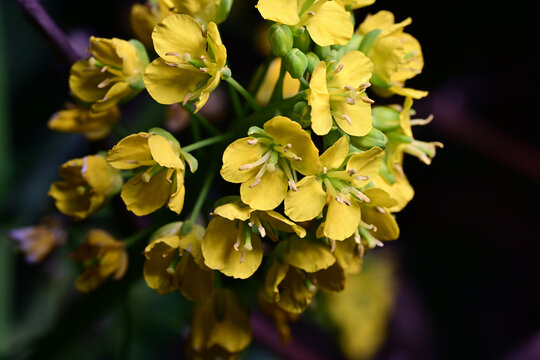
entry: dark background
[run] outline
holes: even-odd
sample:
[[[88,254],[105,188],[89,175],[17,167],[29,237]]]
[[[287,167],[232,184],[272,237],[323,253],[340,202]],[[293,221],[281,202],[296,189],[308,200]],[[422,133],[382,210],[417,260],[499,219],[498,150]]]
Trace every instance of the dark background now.
[[[436,117],[433,123],[414,132],[417,139],[444,142],[430,167],[408,157],[404,167],[416,191],[415,199],[397,216],[402,235],[398,242],[391,245],[400,257],[399,291],[389,336],[378,357],[384,359],[540,359],[540,260],[539,192],[540,172],[538,98],[540,53],[538,35],[538,5],[529,1],[515,1],[498,5],[494,2],[476,1],[379,1],[375,5],[356,11],[359,22],[367,14],[384,8],[395,13],[397,22],[409,16],[414,20],[405,30],[421,42],[426,63],[423,73],[406,84],[411,87],[431,91],[428,97],[414,103],[418,114],[425,117],[431,113]],[[90,145],[80,136],[53,133],[45,127],[49,116],[60,109],[68,98],[67,80],[69,67],[58,58],[12,0],[3,0],[0,5],[0,141],[2,148],[0,162],[2,177],[0,219],[2,229],[36,223],[43,214],[53,210],[53,203],[46,195],[50,183],[56,179],[58,166],[66,160],[95,151],[99,145]],[[12,251],[12,243],[2,234],[0,285],[2,312],[0,346],[5,335],[19,329],[18,345],[30,339],[53,354],[98,346],[104,327],[123,326],[101,318],[100,308],[88,315],[92,320],[73,327],[85,336],[83,341],[75,334],[55,333],[56,326],[76,321],[60,310],[44,317],[27,314],[28,304],[42,301],[35,310],[43,316],[61,294],[73,295],[70,289],[62,288],[51,264],[31,267]],[[89,36],[132,38],[127,15],[132,1],[95,0],[90,2],[47,0],[42,3],[62,29],[70,35],[74,45],[84,50]],[[255,1],[236,1],[230,19],[220,27],[234,77],[245,84],[262,59],[252,54],[252,29],[261,20],[253,6]],[[149,323],[169,324],[172,333],[158,341],[148,334],[156,348],[135,349],[141,357],[179,358],[182,345],[173,345],[181,326],[152,313],[150,303],[140,307],[148,313]],[[125,111],[124,118],[133,117],[144,123],[144,117],[160,107],[150,105],[149,96],[144,93],[135,105]],[[41,337],[31,331],[41,322],[49,324],[47,336]],[[170,305],[184,303],[184,308],[173,315],[181,318],[186,305],[179,296],[166,300]],[[248,357],[271,358],[265,351],[254,349]],[[122,295],[110,286],[111,302],[121,301]],[[95,304],[96,298],[89,297],[76,304]],[[15,356],[20,357],[26,352],[18,349]],[[61,288],[50,288],[51,280]],[[130,296],[139,296],[136,289]]]

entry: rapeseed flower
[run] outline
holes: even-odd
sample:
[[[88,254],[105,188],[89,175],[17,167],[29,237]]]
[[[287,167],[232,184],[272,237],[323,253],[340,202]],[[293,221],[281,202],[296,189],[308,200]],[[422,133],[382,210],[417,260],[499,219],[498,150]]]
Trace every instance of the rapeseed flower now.
[[[25,255],[26,262],[31,263],[38,263],[44,260],[55,247],[64,243],[66,239],[66,233],[57,219],[53,217],[48,217],[39,225],[25,227],[13,229],[9,231],[9,236],[13,239],[18,242],[20,248]]]
[[[90,140],[99,140],[107,136],[111,131],[114,126],[119,120],[121,115],[117,106],[112,107],[102,112],[94,112],[88,107],[80,105],[73,105],[65,109],[53,114],[48,123],[48,128],[54,131],[73,133],[80,133]]]

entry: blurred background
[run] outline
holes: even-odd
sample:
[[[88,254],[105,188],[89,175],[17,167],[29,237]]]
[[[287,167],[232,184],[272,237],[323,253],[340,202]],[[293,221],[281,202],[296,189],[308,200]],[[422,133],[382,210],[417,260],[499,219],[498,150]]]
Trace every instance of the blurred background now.
[[[270,322],[258,313],[253,314],[254,342],[242,359],[322,359],[367,358],[400,360],[415,359],[540,359],[540,260],[540,215],[538,211],[540,175],[539,122],[537,111],[540,55],[537,24],[538,3],[519,0],[501,6],[491,3],[460,0],[450,2],[378,0],[373,6],[355,11],[360,22],[366,14],[385,9],[394,12],[397,22],[411,16],[414,22],[405,29],[421,42],[425,60],[424,72],[406,84],[411,87],[431,91],[429,96],[413,104],[420,117],[436,116],[430,125],[416,129],[414,138],[445,143],[429,167],[410,157],[403,165],[417,196],[397,217],[401,232],[400,240],[368,254],[364,273],[347,285],[359,301],[343,303],[331,296],[318,298],[313,307],[292,327],[293,343],[281,348]],[[73,282],[80,269],[65,256],[82,240],[84,230],[94,226],[110,228],[108,217],[123,204],[114,202],[91,219],[71,228],[68,243],[39,265],[29,265],[7,234],[8,229],[36,224],[46,215],[55,214],[54,203],[46,194],[51,183],[58,179],[58,168],[64,161],[112,147],[117,137],[91,144],[79,135],[52,133],[46,126],[48,118],[68,101],[68,65],[55,53],[13,0],[0,1],[0,357],[7,359],[119,359],[182,358],[190,304],[177,293],[161,297],[146,287],[141,276],[141,248],[133,251],[128,277],[87,296],[76,293]],[[42,4],[82,53],[90,36],[132,38],[128,17],[133,0],[79,2],[60,0],[44,0]],[[245,85],[263,58],[253,51],[253,34],[262,20],[254,8],[255,1],[236,0],[230,18],[220,27],[234,77]],[[138,132],[164,117],[165,110],[144,93],[123,109],[122,126]],[[121,239],[152,218],[120,220],[112,229]],[[337,308],[359,313],[347,327]],[[348,333],[362,350],[343,348]],[[180,141],[190,142],[190,132],[179,132]],[[322,316],[316,306],[328,308]],[[155,216],[172,216],[163,212]]]

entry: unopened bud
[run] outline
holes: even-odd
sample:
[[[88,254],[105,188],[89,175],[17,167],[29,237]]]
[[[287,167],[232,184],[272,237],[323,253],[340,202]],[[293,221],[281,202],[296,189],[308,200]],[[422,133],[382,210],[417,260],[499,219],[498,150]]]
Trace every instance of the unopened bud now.
[[[372,109],[372,125],[376,128],[382,131],[386,132],[396,130],[400,128],[400,124],[399,111],[387,106],[373,106]]]
[[[388,139],[384,133],[376,128],[372,128],[368,134],[364,136],[358,137],[360,136],[350,136],[350,143],[357,148],[363,150],[368,150],[374,147],[379,147],[383,149],[385,148],[388,142]]]
[[[285,25],[276,23],[270,27],[269,32],[269,39],[273,52],[275,56],[282,57],[286,55],[293,45],[293,36],[291,31],[289,27]]]
[[[215,21],[213,21],[217,24],[219,24],[224,21],[225,21],[230,11],[231,7],[233,3],[233,0],[221,0],[218,8],[216,14]]]
[[[294,105],[291,113],[290,114],[290,118],[294,121],[298,122],[303,128],[308,128],[311,124],[311,118],[310,109],[306,101],[300,101]]]
[[[311,40],[308,32],[307,31],[303,31],[298,34],[294,34],[294,39],[293,44],[294,48],[298,48],[300,51],[305,52],[309,51],[311,43]]]
[[[307,70],[309,73],[313,73],[314,70],[320,61],[320,59],[316,54],[312,52],[308,52],[306,55],[308,62]]]
[[[284,59],[286,68],[289,73],[292,77],[297,79],[302,78],[307,68],[308,63],[306,55],[298,49],[294,48],[289,51]]]

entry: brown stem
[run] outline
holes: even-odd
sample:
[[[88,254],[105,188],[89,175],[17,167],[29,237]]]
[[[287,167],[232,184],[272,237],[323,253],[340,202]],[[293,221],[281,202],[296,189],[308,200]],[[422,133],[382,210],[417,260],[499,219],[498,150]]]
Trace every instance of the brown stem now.
[[[60,58],[69,65],[82,58],[81,54],[71,45],[68,38],[57,25],[40,3],[38,0],[16,0],[19,4],[32,23],[34,24],[50,43]]]

